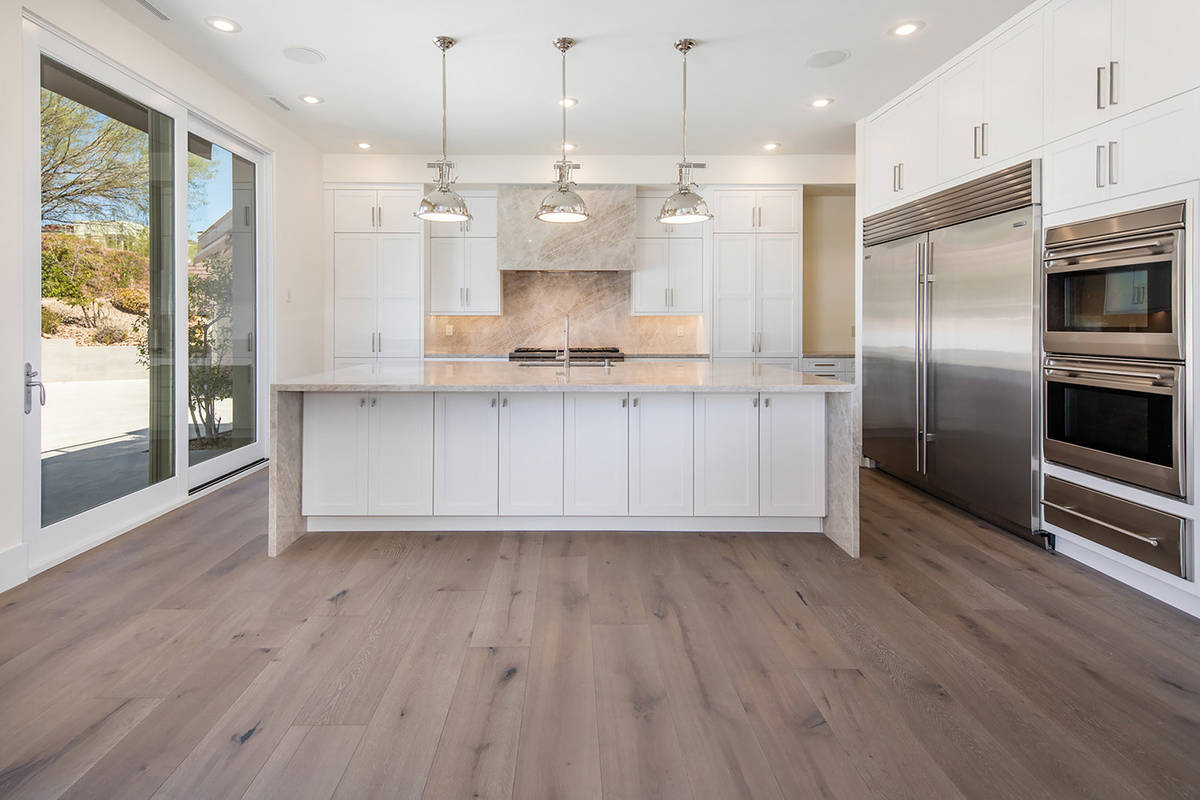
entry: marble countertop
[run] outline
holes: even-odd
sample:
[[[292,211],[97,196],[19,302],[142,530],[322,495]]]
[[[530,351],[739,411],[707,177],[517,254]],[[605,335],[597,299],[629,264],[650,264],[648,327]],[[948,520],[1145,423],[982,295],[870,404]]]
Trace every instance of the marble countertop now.
[[[801,356],[804,358],[855,358],[856,356],[854,352],[806,352]]]
[[[498,360],[508,360],[508,353],[425,353],[424,358],[430,360],[465,360],[472,359],[493,361]],[[685,360],[705,360],[709,359],[709,354],[649,353],[624,353],[622,357],[626,360],[672,360],[676,359]]]
[[[851,384],[738,359],[740,360],[659,362],[639,361],[615,363],[612,367],[573,365],[566,376],[561,366],[523,366],[515,363],[486,361],[464,362],[415,360],[398,364],[375,364],[340,368],[272,384],[274,390],[295,392],[314,391],[402,392],[409,391],[577,391],[746,392],[766,391],[780,393],[819,392],[834,393],[853,392],[855,387]]]

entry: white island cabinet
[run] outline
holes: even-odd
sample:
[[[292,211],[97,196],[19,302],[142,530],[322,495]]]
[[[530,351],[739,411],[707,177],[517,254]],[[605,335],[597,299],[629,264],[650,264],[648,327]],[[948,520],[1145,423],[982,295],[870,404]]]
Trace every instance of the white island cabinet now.
[[[275,386],[272,397],[273,439],[269,552],[274,556],[306,531],[496,531],[500,530],[821,532],[857,556],[857,471],[853,445],[854,394],[852,385],[746,361],[626,363],[605,367],[530,370],[508,363],[413,362],[405,365],[344,368]]]

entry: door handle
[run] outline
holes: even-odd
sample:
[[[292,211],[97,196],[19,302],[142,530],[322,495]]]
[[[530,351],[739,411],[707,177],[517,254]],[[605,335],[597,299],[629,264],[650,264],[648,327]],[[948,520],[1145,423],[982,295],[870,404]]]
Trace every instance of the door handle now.
[[[623,397],[620,402],[621,402],[621,406],[622,408],[626,408],[628,404],[628,399],[624,397]]]
[[[899,190],[898,185],[898,163],[893,165],[893,192],[897,192]]]
[[[364,397],[365,398],[360,398],[360,408],[365,407],[366,405],[366,398]]]
[[[509,401],[507,397],[501,399],[501,406],[506,408],[507,406],[508,408]]]
[[[1105,158],[1105,153],[1106,145],[1100,144],[1096,146],[1096,188],[1104,188],[1105,184],[1104,179],[1103,166]]]
[[[1118,183],[1118,172],[1117,168],[1118,156],[1118,141],[1110,141],[1108,144],[1108,179],[1109,183],[1114,185]]]
[[[490,400],[490,406],[491,408],[495,408],[497,404],[497,399],[493,396]]]
[[[1106,69],[1104,66],[1098,66],[1096,72],[1096,108],[1102,110],[1106,108],[1105,101],[1105,94],[1103,86]]]
[[[632,403],[633,407],[637,408],[639,404],[639,399],[635,397],[634,399],[633,397]]]
[[[372,408],[377,407],[377,398],[373,397],[371,399],[370,405]]]
[[[45,407],[46,401],[46,392],[43,382],[37,379],[40,373],[32,368],[31,362],[26,362],[24,366],[24,413],[28,415],[32,410],[32,388],[37,387],[39,391],[40,405]]]
[[[669,308],[670,304],[669,295],[669,289],[664,287],[664,306]]]
[[[756,395],[752,400],[752,406],[756,408],[759,406],[759,399]]]
[[[1109,104],[1114,105],[1118,104],[1118,90],[1117,86],[1119,61],[1109,61]]]
[[[988,157],[988,146],[987,142],[988,126],[988,122],[982,122],[980,126],[980,149],[982,157]]]
[[[977,160],[980,158],[980,135],[981,127],[976,125],[973,129],[973,158]]]
[[[899,191],[903,191],[903,162],[901,162],[897,165],[898,169],[897,171],[898,175],[898,183]]]
[[[380,205],[378,208],[378,216],[377,214],[378,222],[378,227],[382,228],[383,223],[382,220],[382,208]]]
[[[466,305],[465,298],[465,289],[462,287],[460,287],[459,303],[461,307]]]
[[[376,207],[373,206],[371,209],[371,228],[377,228],[376,219]]]
[[[1060,511],[1148,544],[1158,548],[1160,540],[1154,537],[1148,537],[1143,535],[1112,524],[1080,512],[1073,508],[1042,500],[1041,505]]]
[[[768,397],[763,399],[763,406],[769,408],[770,406],[770,398]]]

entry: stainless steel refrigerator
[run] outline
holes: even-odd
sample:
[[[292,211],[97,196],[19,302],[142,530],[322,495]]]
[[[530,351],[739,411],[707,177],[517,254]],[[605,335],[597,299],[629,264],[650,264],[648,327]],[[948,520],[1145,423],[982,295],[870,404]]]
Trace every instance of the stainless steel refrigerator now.
[[[1039,384],[1035,379],[1039,358],[1040,231],[1039,162],[1027,162],[864,220],[862,421],[864,454],[883,470],[1013,532],[1043,544],[1038,528],[1039,462],[1038,458]]]

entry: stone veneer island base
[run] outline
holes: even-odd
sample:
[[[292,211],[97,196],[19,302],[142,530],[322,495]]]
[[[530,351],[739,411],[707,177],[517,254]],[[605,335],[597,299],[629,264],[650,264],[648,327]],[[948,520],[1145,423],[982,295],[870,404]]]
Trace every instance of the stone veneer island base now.
[[[625,362],[610,366],[524,366],[502,362],[412,362],[384,366],[356,366],[274,384],[271,396],[271,466],[268,551],[276,557],[307,531],[458,531],[469,530],[767,532],[822,533],[853,557],[859,556],[858,473],[854,442],[855,386],[740,360],[675,363]]]

